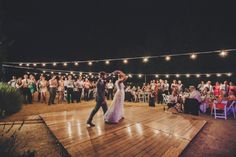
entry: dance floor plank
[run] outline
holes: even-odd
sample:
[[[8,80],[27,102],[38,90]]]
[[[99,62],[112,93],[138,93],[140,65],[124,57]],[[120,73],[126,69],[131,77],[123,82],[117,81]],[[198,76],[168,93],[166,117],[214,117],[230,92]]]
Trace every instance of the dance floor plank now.
[[[96,126],[91,128],[86,126],[86,121],[91,110],[92,109],[85,109],[78,111],[59,112],[43,114],[40,115],[53,134],[68,152],[72,157],[83,156],[135,156],[139,157],[144,156],[165,156],[169,157],[174,156],[179,156],[181,153],[202,128],[207,121],[195,119],[190,117],[186,118],[180,115],[176,115],[160,112],[156,108],[140,107],[125,107],[125,118],[119,124],[105,124],[103,118],[103,114],[100,110],[94,118],[94,122]]]

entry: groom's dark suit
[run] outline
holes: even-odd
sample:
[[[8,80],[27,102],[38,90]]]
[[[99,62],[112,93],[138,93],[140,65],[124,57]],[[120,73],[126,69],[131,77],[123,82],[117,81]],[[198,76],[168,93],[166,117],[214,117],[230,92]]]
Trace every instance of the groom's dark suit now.
[[[107,105],[105,101],[105,81],[101,79],[99,79],[97,83],[97,87],[96,100],[96,105],[92,111],[87,122],[87,123],[91,123],[95,114],[96,114],[100,107],[102,107],[104,114],[106,113],[107,109]]]

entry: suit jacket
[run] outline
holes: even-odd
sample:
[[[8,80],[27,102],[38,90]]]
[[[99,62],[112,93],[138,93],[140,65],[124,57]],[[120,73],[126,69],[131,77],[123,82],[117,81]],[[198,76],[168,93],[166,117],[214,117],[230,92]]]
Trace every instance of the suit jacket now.
[[[105,94],[105,81],[101,79],[100,78],[97,82],[97,86],[96,101],[102,102],[103,100],[104,102]]]

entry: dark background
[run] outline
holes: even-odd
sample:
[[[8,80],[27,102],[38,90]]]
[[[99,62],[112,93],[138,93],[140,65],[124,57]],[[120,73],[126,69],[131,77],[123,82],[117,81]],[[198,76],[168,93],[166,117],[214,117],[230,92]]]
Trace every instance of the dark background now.
[[[39,0],[41,1],[23,0],[2,0],[0,5],[1,13],[0,30],[2,43],[7,49],[7,61],[57,61],[88,60],[110,58],[125,57],[142,56],[203,51],[236,48],[235,41],[236,32],[235,9],[233,4],[228,1],[223,1],[219,3],[215,1],[193,2],[176,2],[136,1],[79,1]],[[96,63],[90,67],[86,65],[81,65],[75,68],[74,66],[68,67],[69,70],[96,71],[104,70],[110,72],[116,69],[120,69],[126,72],[137,73],[197,73],[220,72],[235,72],[236,60],[235,51],[225,58],[221,58],[215,54],[198,56],[198,59],[194,61],[187,57],[174,57],[169,63],[161,59],[153,59],[147,64],[143,64],[142,61],[130,61],[128,65],[124,65],[119,61],[113,62],[108,66],[104,66],[104,63]],[[63,69],[59,65],[57,69]],[[231,79],[235,78],[234,74]]]

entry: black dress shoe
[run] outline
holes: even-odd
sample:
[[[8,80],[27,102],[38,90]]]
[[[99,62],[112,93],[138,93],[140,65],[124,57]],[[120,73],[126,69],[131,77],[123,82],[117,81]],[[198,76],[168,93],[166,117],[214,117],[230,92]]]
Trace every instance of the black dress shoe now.
[[[90,127],[94,127],[96,125],[91,122],[87,122],[87,123]]]

